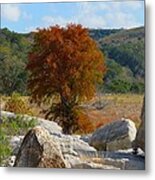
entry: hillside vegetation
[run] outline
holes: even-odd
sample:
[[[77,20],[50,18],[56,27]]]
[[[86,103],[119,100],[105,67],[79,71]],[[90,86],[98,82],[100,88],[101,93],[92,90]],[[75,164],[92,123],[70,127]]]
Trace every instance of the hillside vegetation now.
[[[144,67],[145,63],[144,58],[144,27],[140,27],[133,29],[128,30],[122,29],[116,29],[112,30],[108,29],[93,29],[89,30],[91,36],[97,43],[104,54],[106,61],[107,68],[107,72],[103,80],[104,80],[103,85],[99,86],[98,89],[103,92],[114,93],[144,93],[144,78],[145,72]],[[16,33],[5,28],[0,30],[0,93],[6,95],[10,95],[14,92],[18,92],[24,95],[30,94],[27,92],[26,85],[28,73],[25,69],[27,62],[28,57],[28,53],[30,49],[33,42],[33,33],[23,34]]]
[[[116,33],[110,35],[105,37],[98,40],[99,45],[102,50],[106,55],[106,56],[108,71],[105,78],[105,90],[109,92],[115,92],[122,93],[131,92],[136,93],[140,93],[144,92],[144,81],[145,71],[144,38],[144,29],[142,26],[141,28],[137,28],[128,30],[121,30]]]

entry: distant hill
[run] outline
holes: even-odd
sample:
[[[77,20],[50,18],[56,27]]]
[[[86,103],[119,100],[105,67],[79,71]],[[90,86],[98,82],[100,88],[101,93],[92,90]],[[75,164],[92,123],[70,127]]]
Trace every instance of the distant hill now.
[[[104,54],[107,66],[107,73],[104,79],[104,85],[100,86],[99,89],[105,92],[116,93],[125,93],[129,92],[138,93],[144,93],[144,77],[145,73],[144,52],[144,27],[138,27],[140,28],[128,29],[130,30],[122,29],[90,29],[89,31],[90,35],[97,43],[99,47]],[[24,34],[13,32],[5,28],[0,30],[0,89],[0,93],[10,94],[14,91],[20,92],[22,94],[27,94],[26,87],[25,85],[27,80],[27,73],[25,69],[27,62],[28,57],[28,53],[30,49],[33,42],[33,33]]]
[[[109,35],[102,38],[98,39],[97,43],[98,43],[100,48],[106,55],[106,59],[108,70],[107,74],[105,78],[106,90],[111,92],[144,92],[144,87],[145,65],[145,47],[144,40],[145,34],[144,27],[140,27],[136,28],[127,30],[123,29]]]
[[[90,29],[89,32],[90,36],[96,41],[98,41],[103,38],[112,34],[114,34],[122,30],[120,29]]]
[[[123,29],[121,29],[116,31],[112,31],[115,33],[111,33],[107,36],[104,36],[99,39],[99,42],[101,46],[106,44],[107,45],[117,45],[117,46],[121,44],[128,43],[132,43],[136,42],[140,40],[144,40],[144,35],[145,37],[144,31],[144,27],[139,27],[137,28],[127,30]]]

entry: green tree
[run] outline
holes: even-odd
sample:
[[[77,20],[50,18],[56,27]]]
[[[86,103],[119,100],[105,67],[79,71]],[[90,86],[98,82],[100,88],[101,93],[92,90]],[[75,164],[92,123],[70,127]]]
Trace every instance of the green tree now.
[[[12,94],[15,91],[20,93],[23,94],[28,93],[26,92],[26,88],[27,72],[25,71],[25,67],[27,63],[27,55],[31,44],[29,40],[26,35],[21,34],[10,31],[6,28],[0,30],[0,93],[8,95]]]
[[[23,94],[25,93],[26,85],[26,78],[25,63],[23,62],[15,56],[11,56],[9,52],[7,53],[2,52],[2,47],[0,51],[0,55],[1,53],[0,60],[0,92],[3,94],[10,95],[15,91],[19,92]]]

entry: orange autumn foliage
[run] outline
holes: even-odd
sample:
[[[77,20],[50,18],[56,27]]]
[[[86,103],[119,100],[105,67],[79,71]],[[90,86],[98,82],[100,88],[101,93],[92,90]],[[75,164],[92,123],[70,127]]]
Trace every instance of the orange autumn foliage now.
[[[79,127],[77,132],[75,133],[82,134],[86,134],[91,133],[95,130],[95,126],[93,124],[91,120],[88,116],[88,115],[83,112],[81,112],[78,117],[78,127]]]
[[[27,68],[30,72],[28,83],[28,87],[32,95],[32,99],[39,103],[54,95],[58,96],[60,97],[59,108],[57,107],[55,111],[61,109],[64,113],[60,113],[62,117],[61,120],[69,118],[70,113],[75,106],[79,104],[83,100],[89,99],[93,97],[95,93],[96,84],[102,82],[103,76],[106,70],[104,62],[104,58],[102,52],[98,49],[97,45],[94,40],[90,37],[87,29],[82,27],[81,25],[70,24],[66,27],[59,27],[58,25],[44,29],[39,29],[35,34],[33,47],[29,55],[29,60]],[[67,126],[66,119],[64,125]],[[70,111],[66,110],[70,108]],[[58,112],[55,114],[59,114]]]

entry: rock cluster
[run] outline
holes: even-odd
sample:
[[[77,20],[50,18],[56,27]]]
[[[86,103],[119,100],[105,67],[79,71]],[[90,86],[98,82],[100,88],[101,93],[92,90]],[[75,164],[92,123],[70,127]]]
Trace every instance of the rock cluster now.
[[[145,168],[145,158],[143,150],[136,155],[132,153],[131,145],[134,140],[136,136],[136,129],[134,123],[130,120],[125,119],[114,122],[107,125],[96,130],[92,135],[90,134],[85,136],[71,135],[66,135],[62,133],[62,128],[55,123],[45,120],[38,118],[37,126],[30,130],[24,137],[20,137],[16,136],[11,138],[10,142],[12,149],[12,157],[9,158],[7,166],[22,167],[30,167],[53,168],[77,168],[110,169],[119,169],[123,170],[125,169],[132,170],[130,169],[139,170],[137,169],[144,170]],[[9,116],[13,114],[9,114]]]

